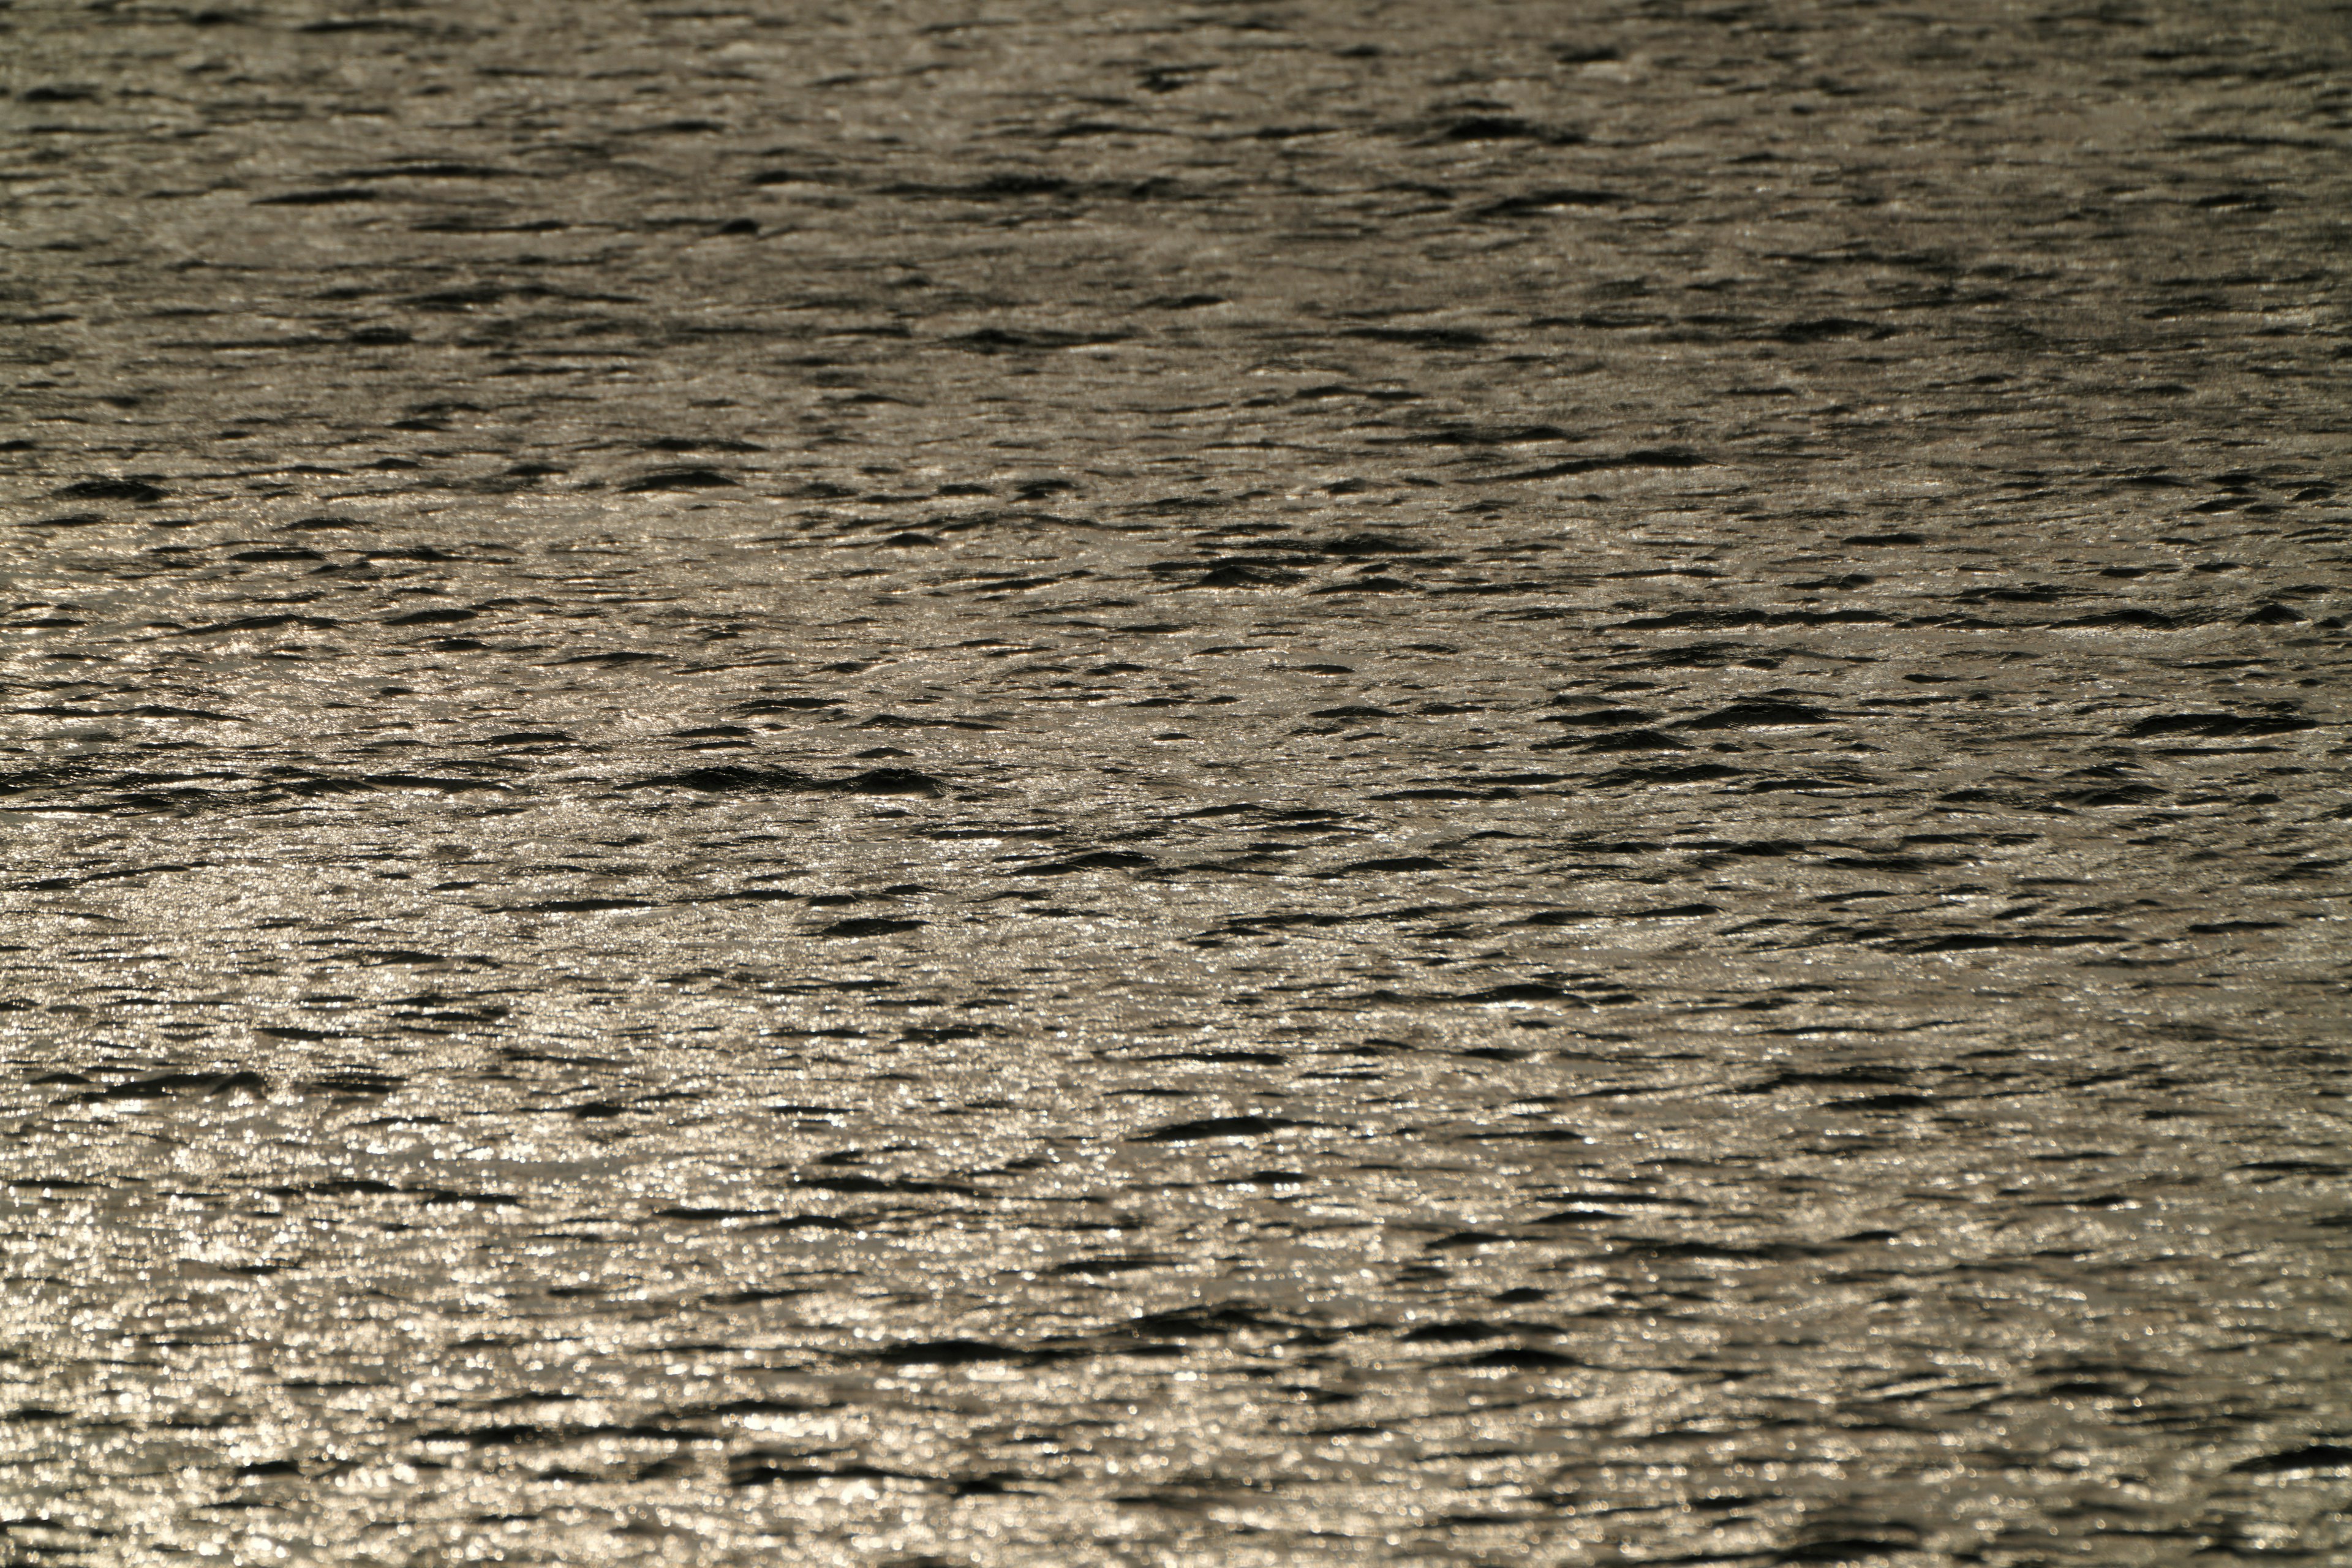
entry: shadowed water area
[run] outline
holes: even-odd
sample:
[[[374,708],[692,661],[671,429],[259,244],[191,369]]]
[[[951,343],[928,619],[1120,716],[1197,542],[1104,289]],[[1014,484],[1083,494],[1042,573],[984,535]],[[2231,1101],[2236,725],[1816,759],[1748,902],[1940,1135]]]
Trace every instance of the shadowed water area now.
[[[2341,4],[96,4],[0,11],[0,1520],[6,1563],[1108,1564],[2326,1565],[2352,1551],[2346,1033],[2352,18]]]

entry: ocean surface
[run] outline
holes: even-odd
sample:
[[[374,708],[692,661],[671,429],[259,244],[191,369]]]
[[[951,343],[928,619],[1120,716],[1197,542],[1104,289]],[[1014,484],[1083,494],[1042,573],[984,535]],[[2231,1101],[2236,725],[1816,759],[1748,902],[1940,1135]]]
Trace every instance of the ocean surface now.
[[[700,1564],[2045,1568],[2344,1563],[2352,1552],[2347,917],[2352,917],[2352,9],[2336,3],[1069,3],[22,2],[0,16],[0,1563]]]

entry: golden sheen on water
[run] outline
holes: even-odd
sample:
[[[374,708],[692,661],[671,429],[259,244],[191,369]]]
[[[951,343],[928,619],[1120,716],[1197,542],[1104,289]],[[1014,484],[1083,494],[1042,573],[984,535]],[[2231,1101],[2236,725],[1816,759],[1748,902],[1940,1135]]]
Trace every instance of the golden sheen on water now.
[[[1113,1568],[2325,1564],[2352,1552],[2343,965],[2347,866],[2346,33],[2329,6],[1468,4],[688,5],[277,2],[259,7],[17,6],[0,53],[0,1563]]]

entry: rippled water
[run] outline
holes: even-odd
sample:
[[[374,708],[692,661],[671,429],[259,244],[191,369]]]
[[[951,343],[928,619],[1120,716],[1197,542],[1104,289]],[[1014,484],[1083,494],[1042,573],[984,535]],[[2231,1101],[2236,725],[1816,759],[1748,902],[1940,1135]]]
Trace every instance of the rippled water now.
[[[2352,1550],[2346,1109],[2347,345],[2352,51],[2340,6],[1681,5],[352,5],[31,6],[7,13],[1,765],[0,1562],[1033,1564],[2328,1563]]]

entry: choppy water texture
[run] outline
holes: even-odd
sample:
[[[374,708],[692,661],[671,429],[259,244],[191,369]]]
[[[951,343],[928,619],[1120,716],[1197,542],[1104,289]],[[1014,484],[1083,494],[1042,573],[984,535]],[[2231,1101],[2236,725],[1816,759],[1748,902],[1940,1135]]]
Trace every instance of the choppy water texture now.
[[[1082,5],[35,4],[6,14],[5,637],[0,1512],[14,1563],[1815,1564],[2339,1563],[2352,1545],[2344,1087],[2352,17],[2342,5]]]

